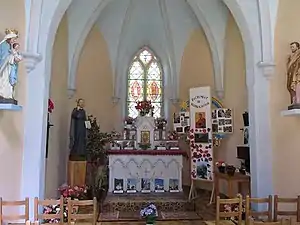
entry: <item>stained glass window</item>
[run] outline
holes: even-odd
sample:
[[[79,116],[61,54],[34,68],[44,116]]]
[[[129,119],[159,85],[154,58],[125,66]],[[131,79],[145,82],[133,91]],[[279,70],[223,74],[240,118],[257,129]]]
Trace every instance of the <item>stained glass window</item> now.
[[[138,52],[133,59],[129,68],[128,75],[127,98],[127,115],[134,118],[138,117],[138,112],[135,108],[137,101],[147,100],[151,100],[152,104],[154,107],[154,117],[162,117],[163,101],[163,79],[162,68],[156,56],[148,48],[144,48]]]

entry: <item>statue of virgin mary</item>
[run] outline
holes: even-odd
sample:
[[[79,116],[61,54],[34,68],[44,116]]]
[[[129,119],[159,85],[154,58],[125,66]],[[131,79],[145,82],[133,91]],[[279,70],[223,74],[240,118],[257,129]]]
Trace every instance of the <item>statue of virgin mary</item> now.
[[[14,94],[15,86],[17,82],[18,67],[18,63],[22,60],[22,58],[18,51],[20,45],[15,41],[18,37],[18,32],[15,30],[10,30],[6,29],[6,35],[0,43],[0,103],[10,103],[17,104],[17,102],[14,98]]]

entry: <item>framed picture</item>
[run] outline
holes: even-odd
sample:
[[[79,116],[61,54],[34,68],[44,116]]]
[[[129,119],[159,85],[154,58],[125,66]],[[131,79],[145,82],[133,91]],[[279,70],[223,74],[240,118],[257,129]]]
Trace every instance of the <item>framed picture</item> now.
[[[124,180],[122,179],[115,178],[114,181],[114,193],[123,193],[124,191]]]
[[[206,128],[206,113],[204,112],[195,112],[195,128],[197,129]]]
[[[142,178],[141,181],[141,192],[143,193],[147,193],[151,192],[151,180],[147,178]]]
[[[135,193],[137,190],[137,179],[132,178],[128,178],[130,179],[127,179],[127,193]]]
[[[154,186],[155,184],[155,192],[164,192],[164,179],[157,179],[159,178],[155,179]]]
[[[207,133],[195,133],[194,136],[194,142],[197,143],[209,143],[209,134]]]
[[[179,180],[177,179],[169,179],[169,191],[172,192],[179,192]]]
[[[149,144],[150,142],[150,131],[141,131],[141,142],[144,144]]]

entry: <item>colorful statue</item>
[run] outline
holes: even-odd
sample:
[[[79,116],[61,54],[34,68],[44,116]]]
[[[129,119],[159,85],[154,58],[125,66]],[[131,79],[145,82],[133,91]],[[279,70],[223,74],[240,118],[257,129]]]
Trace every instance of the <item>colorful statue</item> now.
[[[290,99],[292,106],[289,107],[289,109],[295,108],[295,105],[300,105],[300,44],[297,42],[291,42],[290,46],[292,53],[289,55],[287,65],[287,88],[290,94]]]
[[[18,63],[23,59],[19,51],[20,44],[16,42],[19,33],[15,30],[8,29],[4,32],[6,34],[4,38],[0,43],[0,103],[8,103],[17,104],[17,101],[15,99],[15,87],[17,83],[18,73]]]

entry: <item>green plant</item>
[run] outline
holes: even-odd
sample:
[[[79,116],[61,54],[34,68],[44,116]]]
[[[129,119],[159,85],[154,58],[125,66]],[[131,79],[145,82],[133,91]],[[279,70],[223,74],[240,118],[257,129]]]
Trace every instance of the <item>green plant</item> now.
[[[91,197],[99,197],[99,193],[101,193],[107,189],[107,171],[101,171],[106,168],[107,160],[106,145],[110,143],[113,139],[111,133],[101,132],[100,127],[97,122],[97,119],[91,115],[88,118],[91,124],[91,127],[88,132],[87,147],[87,159],[88,163],[87,170],[87,185],[89,186],[89,190]]]
[[[139,147],[143,150],[146,150],[150,148],[151,146],[151,144],[149,143],[139,143]]]

